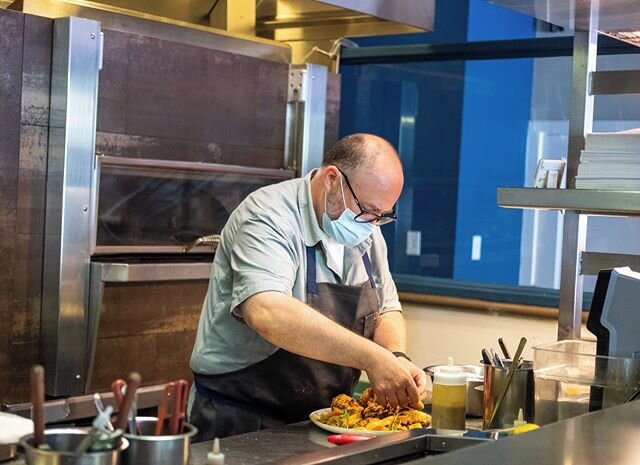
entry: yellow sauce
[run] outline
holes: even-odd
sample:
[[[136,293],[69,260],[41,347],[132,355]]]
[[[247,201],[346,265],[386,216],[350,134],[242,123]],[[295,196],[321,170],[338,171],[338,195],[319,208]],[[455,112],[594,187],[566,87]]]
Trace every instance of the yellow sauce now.
[[[451,385],[433,384],[432,415],[432,424],[434,428],[463,430],[465,429],[466,407],[466,385]]]

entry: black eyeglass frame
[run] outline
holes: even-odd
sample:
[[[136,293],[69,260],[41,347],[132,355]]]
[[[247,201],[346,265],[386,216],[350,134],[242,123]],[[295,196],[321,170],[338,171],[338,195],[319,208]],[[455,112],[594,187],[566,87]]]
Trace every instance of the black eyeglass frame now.
[[[360,213],[355,216],[354,221],[361,223],[374,223],[379,226],[390,223],[397,220],[397,216],[395,210],[395,205],[391,212],[385,213],[381,215],[367,210],[362,207],[350,183],[347,176],[337,165],[334,165],[344,178],[347,185],[360,211]],[[371,219],[364,219],[362,218],[364,214],[375,216]]]

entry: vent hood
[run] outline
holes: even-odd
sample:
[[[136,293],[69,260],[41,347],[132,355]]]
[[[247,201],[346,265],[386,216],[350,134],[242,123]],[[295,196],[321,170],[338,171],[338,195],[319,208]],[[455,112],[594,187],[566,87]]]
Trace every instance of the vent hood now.
[[[330,66],[333,62],[329,55],[339,49],[336,45],[338,39],[346,37],[374,36],[432,31],[435,17],[435,0],[232,0],[56,0],[16,0],[11,7],[22,11],[24,4],[40,3],[37,14],[48,16],[46,10],[56,3],[85,8],[104,10],[108,9],[121,14],[140,14],[144,17],[152,17],[167,22],[175,21],[222,29],[230,33],[246,35],[283,42],[291,46],[293,63],[311,62]]]

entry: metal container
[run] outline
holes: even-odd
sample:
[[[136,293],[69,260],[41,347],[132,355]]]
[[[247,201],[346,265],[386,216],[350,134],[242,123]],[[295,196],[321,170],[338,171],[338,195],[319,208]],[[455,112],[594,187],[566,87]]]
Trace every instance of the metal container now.
[[[130,446],[123,454],[121,463],[124,465],[187,465],[189,457],[189,448],[191,439],[197,432],[197,428],[189,424],[184,425],[185,432],[181,434],[154,436],[157,421],[157,417],[136,417],[137,424],[141,433],[140,435],[125,434],[125,437],[129,440]]]
[[[525,360],[520,367],[516,369],[511,382],[507,390],[504,398],[491,424],[489,423],[499,396],[506,382],[508,369],[511,364],[511,360],[504,360],[505,366],[501,367],[485,364],[484,369],[483,402],[484,406],[483,423],[483,429],[491,429],[511,427],[517,418],[519,409],[523,409],[523,418],[528,422],[534,422],[534,382],[533,363]]]
[[[15,457],[16,453],[16,445],[14,444],[0,444],[0,462],[6,461]]]
[[[483,385],[484,373],[483,367],[479,365],[461,365],[460,367],[467,375],[467,388],[466,392],[467,396],[466,411],[467,416],[478,417],[483,417],[483,392],[475,388]],[[430,376],[433,382],[434,373],[443,365],[435,365],[424,368],[424,371]]]
[[[86,430],[67,428],[45,430],[46,441],[52,450],[45,450],[37,448],[33,446],[33,435],[28,435],[20,439],[20,444],[23,448],[25,452],[26,460],[27,465],[118,465],[121,452],[127,448],[129,444],[127,440],[123,438],[119,448],[93,452],[88,452],[76,459],[73,452],[89,433]]]

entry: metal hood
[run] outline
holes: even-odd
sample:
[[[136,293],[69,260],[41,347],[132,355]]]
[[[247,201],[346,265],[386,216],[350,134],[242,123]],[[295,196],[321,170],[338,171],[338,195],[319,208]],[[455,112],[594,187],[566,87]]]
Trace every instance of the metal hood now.
[[[327,56],[331,50],[339,50],[340,46],[333,46],[337,39],[348,37],[373,36],[431,31],[434,23],[435,9],[435,0],[133,0],[63,0],[62,2],[77,8],[100,9],[111,9],[119,13],[138,12],[144,15],[152,15],[159,20],[166,19],[222,29],[230,33],[246,35],[279,41],[290,45],[292,50],[292,63],[310,62],[331,66],[335,57]],[[48,16],[46,10],[53,0],[44,0],[37,14]],[[16,0],[11,7],[21,10],[23,3],[33,3],[35,0]]]
[[[311,62],[330,66],[332,57],[327,57],[335,41],[344,37],[374,36],[432,31],[435,17],[435,0],[406,0],[400,1],[378,0],[259,0],[256,5],[256,35],[274,40],[288,43],[292,48],[292,59],[294,63]],[[318,50],[322,53],[312,53]]]

